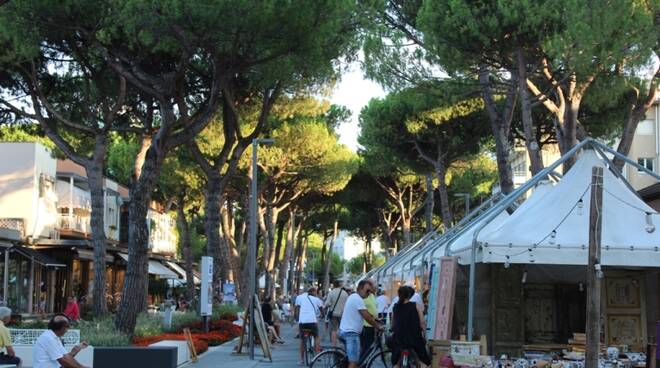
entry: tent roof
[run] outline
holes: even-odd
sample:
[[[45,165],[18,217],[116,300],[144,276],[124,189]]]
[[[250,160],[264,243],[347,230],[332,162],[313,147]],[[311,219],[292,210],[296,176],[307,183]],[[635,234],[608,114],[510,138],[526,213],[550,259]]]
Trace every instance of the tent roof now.
[[[602,264],[614,266],[660,266],[660,231],[648,225],[647,221],[660,224],[660,219],[655,211],[647,205],[628,187],[626,183],[607,168],[607,162],[591,149],[585,149],[579,159],[554,188],[541,195],[534,195],[499,226],[488,231],[482,231],[479,236],[481,261],[485,263],[495,262],[582,265],[587,263],[589,217],[592,166],[604,167],[602,222]],[[470,261],[469,256],[459,261],[466,263]]]

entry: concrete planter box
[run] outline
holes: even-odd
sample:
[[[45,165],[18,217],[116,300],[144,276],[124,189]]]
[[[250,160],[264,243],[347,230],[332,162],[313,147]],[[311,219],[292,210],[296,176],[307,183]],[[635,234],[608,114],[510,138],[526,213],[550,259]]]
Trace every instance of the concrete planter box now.
[[[177,347],[177,361],[176,365],[180,366],[190,361],[191,357],[190,351],[186,341],[170,340],[164,340],[150,345],[150,347]]]
[[[176,368],[177,364],[177,347],[162,347],[118,347],[114,348],[108,347],[99,347],[94,350],[94,368],[114,368],[118,367],[125,368]]]
[[[33,367],[33,345],[15,345],[13,346],[17,356],[21,359],[23,363],[23,367]],[[94,351],[94,347],[90,346],[89,347],[79,352],[75,358],[80,363],[85,366],[91,367],[93,362]],[[65,346],[67,351],[71,351],[73,345]]]

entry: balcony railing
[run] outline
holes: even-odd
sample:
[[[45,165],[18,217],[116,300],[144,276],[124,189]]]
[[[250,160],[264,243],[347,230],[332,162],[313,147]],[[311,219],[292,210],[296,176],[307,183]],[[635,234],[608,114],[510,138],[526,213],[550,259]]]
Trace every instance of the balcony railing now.
[[[59,229],[64,230],[69,230],[78,232],[86,234],[90,233],[90,218],[85,216],[72,215],[64,214],[59,214],[58,219]]]
[[[25,235],[25,230],[24,219],[20,218],[0,218],[0,229],[6,229],[14,231],[13,237],[17,237],[18,239],[22,239]]]

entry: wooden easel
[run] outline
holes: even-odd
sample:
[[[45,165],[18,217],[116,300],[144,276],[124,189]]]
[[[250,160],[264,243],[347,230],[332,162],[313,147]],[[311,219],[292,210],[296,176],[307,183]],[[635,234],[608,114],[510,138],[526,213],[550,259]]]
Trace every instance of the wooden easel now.
[[[259,299],[257,295],[253,296],[255,302],[253,305],[254,307],[256,332],[258,335],[263,354],[267,358],[272,362],[272,356],[270,348],[270,343],[268,337],[266,328],[261,311]],[[249,315],[247,309],[243,316],[243,324],[238,344],[235,349],[234,355],[245,355],[243,348],[249,340]]]
[[[183,330],[184,336],[186,340],[191,356],[192,363],[196,363],[198,360],[197,354],[195,349],[190,330],[189,328],[184,328]]]

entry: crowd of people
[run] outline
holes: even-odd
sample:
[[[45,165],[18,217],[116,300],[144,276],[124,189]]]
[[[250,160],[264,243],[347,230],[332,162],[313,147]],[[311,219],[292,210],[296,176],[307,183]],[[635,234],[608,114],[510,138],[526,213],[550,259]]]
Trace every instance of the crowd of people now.
[[[372,280],[366,279],[358,283],[355,290],[336,281],[323,300],[317,294],[317,289],[312,287],[295,297],[274,304],[268,297],[262,306],[265,323],[273,330],[270,338],[274,341],[282,341],[279,337],[279,327],[275,329],[276,322],[264,316],[275,315],[272,305],[281,305],[279,322],[287,320],[290,313],[298,327],[299,337],[305,335],[314,336],[316,353],[320,352],[320,337],[321,326],[329,337],[333,346],[337,346],[340,342],[344,345],[350,368],[357,368],[380,332],[384,331],[388,321],[391,333],[387,339],[387,345],[392,351],[393,366],[397,366],[402,351],[406,350],[413,353],[419,362],[425,365],[431,365],[431,359],[426,347],[425,336],[425,306],[422,296],[411,286],[402,286],[398,289],[397,294],[391,301],[385,291]],[[300,358],[299,365],[304,365],[304,341],[300,337]]]

